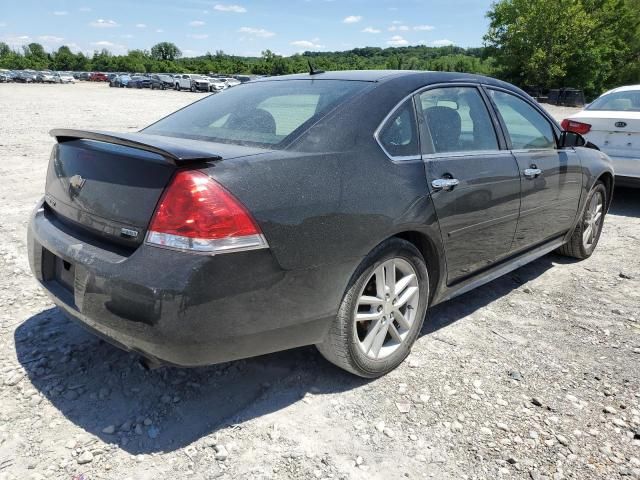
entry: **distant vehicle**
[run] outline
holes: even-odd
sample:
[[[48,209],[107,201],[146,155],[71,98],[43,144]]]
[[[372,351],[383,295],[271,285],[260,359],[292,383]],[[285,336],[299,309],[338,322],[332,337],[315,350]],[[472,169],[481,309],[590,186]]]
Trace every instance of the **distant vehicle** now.
[[[562,121],[562,127],[566,130],[578,133],[597,146],[612,159],[615,172],[617,185],[626,186],[640,187],[640,85],[622,87],[606,92],[582,111]]]
[[[193,92],[200,91],[210,92],[210,84],[208,79],[200,75],[190,74],[182,74],[174,77],[175,81],[174,89],[179,90],[187,89]]]
[[[41,71],[36,74],[36,82],[41,83],[55,83],[55,76],[53,72],[49,71]]]
[[[131,80],[131,76],[127,74],[120,74],[112,79],[109,83],[110,87],[117,87],[122,88],[126,87]]]
[[[17,71],[15,77],[14,76],[14,81],[18,83],[35,83],[36,81],[36,75],[37,74],[26,71]]]
[[[88,81],[90,78],[90,73],[88,72],[79,72],[78,77],[79,81],[80,80]]]
[[[146,76],[133,76],[129,81],[126,86],[128,88],[139,88],[137,89],[146,88],[150,88],[151,84],[150,78]]]
[[[167,74],[154,74],[150,76],[151,85],[150,86],[151,89],[160,89],[162,90],[174,88],[175,80],[171,75]]]
[[[100,72],[94,72],[89,75],[89,81],[100,82],[106,82],[109,80],[107,74]]]
[[[54,79],[55,83],[66,84],[73,84],[75,83],[75,79],[72,74],[64,72],[58,72],[54,74]]]
[[[13,77],[10,72],[6,70],[2,70],[1,72],[0,70],[0,83],[7,83],[13,81]]]
[[[493,78],[446,72],[343,71],[285,76],[251,82],[196,102],[135,133],[59,129],[50,132],[58,140],[50,155],[45,191],[28,221],[28,261],[35,277],[62,312],[114,344],[147,357],[147,366],[169,365],[195,367],[315,344],[324,357],[349,372],[371,379],[392,371],[409,355],[414,341],[420,336],[427,308],[470,291],[553,251],[579,259],[589,258],[597,247],[613,193],[613,171],[607,155],[590,147],[581,135],[561,130],[555,120],[522,90]],[[48,343],[54,349],[69,342],[59,336]],[[130,360],[122,356],[123,369]]]
[[[218,78],[209,78],[210,87],[210,91],[213,92],[219,92],[228,88],[228,84],[225,81]]]

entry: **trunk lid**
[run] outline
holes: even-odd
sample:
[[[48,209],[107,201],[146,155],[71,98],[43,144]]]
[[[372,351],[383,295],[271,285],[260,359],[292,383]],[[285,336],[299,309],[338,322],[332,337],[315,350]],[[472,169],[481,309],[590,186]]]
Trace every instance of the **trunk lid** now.
[[[624,157],[640,159],[640,112],[600,111],[592,111],[586,110],[570,118],[577,121],[589,124],[591,125],[591,131],[584,136],[590,141],[595,144],[604,152],[612,157]]]
[[[146,231],[160,197],[177,169],[186,166],[204,165],[208,162],[225,160],[259,154],[266,150],[247,147],[137,133],[129,134],[67,130],[55,130],[51,133],[59,141],[52,151],[46,181],[45,210],[70,227],[108,242],[122,246],[135,248],[144,241]]]

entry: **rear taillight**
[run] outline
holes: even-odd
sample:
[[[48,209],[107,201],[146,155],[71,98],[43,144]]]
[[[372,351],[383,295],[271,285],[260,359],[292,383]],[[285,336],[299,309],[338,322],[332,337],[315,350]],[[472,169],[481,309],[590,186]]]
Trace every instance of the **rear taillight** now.
[[[174,249],[211,254],[267,248],[267,242],[253,219],[241,203],[220,185],[203,173],[196,171],[182,171],[177,173],[162,197],[152,219],[146,241],[150,245]]]
[[[587,134],[591,129],[592,125],[584,123],[569,119],[566,119],[561,122],[561,127],[566,131],[577,133],[583,135]]]

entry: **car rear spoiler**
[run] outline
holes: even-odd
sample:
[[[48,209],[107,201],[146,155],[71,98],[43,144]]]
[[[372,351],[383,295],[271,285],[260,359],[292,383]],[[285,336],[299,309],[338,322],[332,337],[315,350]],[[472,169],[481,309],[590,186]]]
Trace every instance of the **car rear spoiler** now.
[[[57,139],[58,144],[76,140],[91,140],[133,148],[157,154],[176,165],[196,162],[222,160],[222,156],[208,152],[204,149],[194,149],[189,146],[180,143],[179,139],[173,142],[165,137],[140,133],[122,133],[68,129],[52,129],[49,134]]]

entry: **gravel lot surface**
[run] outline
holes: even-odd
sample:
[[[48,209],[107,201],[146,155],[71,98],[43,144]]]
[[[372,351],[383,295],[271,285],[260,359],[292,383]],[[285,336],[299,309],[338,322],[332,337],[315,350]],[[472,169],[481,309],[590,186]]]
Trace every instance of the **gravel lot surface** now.
[[[579,263],[552,254],[466,295],[433,309],[408,361],[385,378],[370,382],[349,376],[326,363],[312,347],[190,371],[170,368],[147,372],[138,367],[136,356],[107,345],[64,318],[38,287],[29,270],[26,251],[26,225],[30,211],[43,192],[46,167],[53,140],[47,133],[53,126],[126,131],[137,129],[203,95],[188,93],[110,89],[105,84],[49,85],[1,84],[0,89],[0,349],[0,479],[367,479],[431,478],[436,479],[640,479],[640,191],[618,190],[595,256]]]

